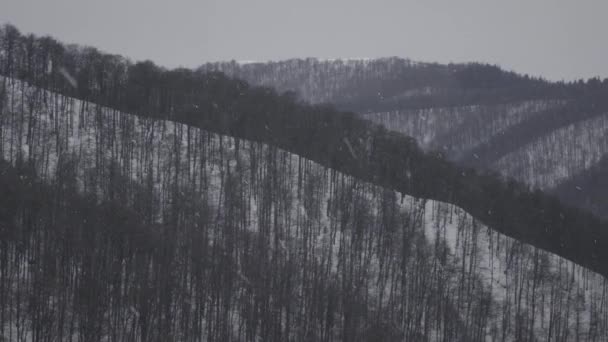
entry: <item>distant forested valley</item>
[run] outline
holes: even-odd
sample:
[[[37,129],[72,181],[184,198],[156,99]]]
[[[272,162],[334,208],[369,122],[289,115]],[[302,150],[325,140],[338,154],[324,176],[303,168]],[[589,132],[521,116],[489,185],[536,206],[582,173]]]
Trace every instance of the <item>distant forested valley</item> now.
[[[200,69],[224,72],[257,85],[272,86],[281,91],[291,91],[299,98],[312,103],[333,103],[340,109],[354,111],[364,118],[380,124],[389,129],[414,137],[424,150],[439,152],[452,161],[481,170],[493,170],[531,186],[557,195],[561,200],[590,211],[603,218],[608,218],[607,194],[589,185],[591,174],[606,174],[605,161],[608,150],[607,130],[608,110],[608,79],[601,80],[597,78],[566,83],[554,82],[502,70],[496,66],[472,63],[443,65],[430,63],[420,63],[398,58],[371,60],[326,61],[311,59],[277,62],[241,64],[234,62],[204,64]]]
[[[148,62],[136,62],[86,47],[63,44],[49,37],[24,36],[13,26],[3,26],[0,35],[0,340],[15,341],[398,341],[604,341],[608,336],[607,288],[608,226],[593,214],[540,191],[539,184],[560,184],[555,177],[524,179],[525,163],[501,174],[487,165],[465,160],[471,150],[480,158],[496,158],[489,147],[501,133],[554,111],[582,128],[548,132],[549,138],[533,139],[533,151],[547,151],[546,144],[577,137],[580,130],[590,142],[588,166],[601,157],[602,102],[580,102],[598,133],[589,133],[586,123],[568,119],[574,95],[600,99],[606,83],[552,84],[483,66],[443,66],[408,64],[420,82],[384,102],[334,86],[330,77],[301,94],[248,84],[249,77],[216,67],[168,70]],[[400,110],[459,119],[472,136],[450,134],[456,129],[444,121],[425,130],[426,141],[402,128],[426,125],[418,116],[407,119],[395,113]],[[512,91],[504,92],[476,73],[476,68],[505,80]],[[492,115],[492,130],[481,133],[466,124],[485,117]],[[433,98],[435,84],[424,85],[441,76],[448,86],[439,100]],[[452,84],[451,68],[479,92]],[[454,155],[432,144],[453,138]],[[520,149],[499,144],[516,161]],[[602,171],[586,166],[576,172],[595,174]],[[359,110],[362,103],[387,113]],[[578,159],[578,143],[566,154]],[[430,100],[445,109],[426,108]],[[391,126],[392,119],[409,124]],[[470,108],[470,113],[449,108]]]

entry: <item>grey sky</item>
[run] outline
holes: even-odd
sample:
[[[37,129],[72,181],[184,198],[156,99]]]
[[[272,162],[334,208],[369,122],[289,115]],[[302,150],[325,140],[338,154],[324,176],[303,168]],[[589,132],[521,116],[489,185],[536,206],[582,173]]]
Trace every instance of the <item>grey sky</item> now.
[[[608,1],[602,0],[276,0],[0,0],[0,22],[10,22],[24,32],[52,35],[63,41],[92,45],[108,52],[126,55],[135,60],[148,59],[169,67],[182,66],[194,67],[207,61],[230,60],[277,60],[295,57],[316,57],[323,58],[401,56],[421,61],[451,62],[476,61],[499,64],[505,68],[554,80],[584,78],[596,76],[608,77]]]

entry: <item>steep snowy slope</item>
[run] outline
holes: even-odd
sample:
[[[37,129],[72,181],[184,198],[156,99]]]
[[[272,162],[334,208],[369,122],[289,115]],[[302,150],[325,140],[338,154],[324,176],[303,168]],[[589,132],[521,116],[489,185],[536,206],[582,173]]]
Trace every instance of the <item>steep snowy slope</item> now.
[[[7,241],[10,247],[0,275],[4,293],[0,298],[0,336],[13,341],[60,336],[89,341],[210,340],[332,340],[525,341],[544,340],[567,341],[575,340],[602,341],[608,337],[607,285],[603,277],[556,256],[494,232],[457,207],[449,204],[410,197],[342,174],[272,146],[216,134],[174,122],[134,116],[39,89],[9,78],[0,118],[0,151],[3,158],[15,166],[29,165],[38,178],[59,190],[72,183],[75,191],[100,203],[111,200],[135,210],[152,234],[160,236],[153,251],[134,256],[109,253],[100,247],[81,261],[70,259],[68,270],[40,267],[30,258],[47,254],[50,264],[62,264],[63,250],[55,252],[43,237],[60,240],[68,236],[49,234],[17,218],[10,223],[33,244],[24,248],[17,239]],[[43,321],[30,309],[34,303],[50,314]],[[113,238],[101,236],[99,243],[113,249]],[[22,289],[36,289],[31,296],[19,297]],[[95,275],[88,274],[87,264],[93,262]],[[82,222],[81,235],[92,234]],[[98,285],[91,299],[91,280]],[[54,279],[42,283],[35,279]]]

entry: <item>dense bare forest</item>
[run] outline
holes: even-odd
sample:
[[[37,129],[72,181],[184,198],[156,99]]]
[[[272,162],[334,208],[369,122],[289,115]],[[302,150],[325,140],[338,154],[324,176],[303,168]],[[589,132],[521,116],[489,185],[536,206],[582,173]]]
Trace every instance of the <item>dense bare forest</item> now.
[[[0,138],[0,290],[0,338],[12,341],[434,341],[570,341],[575,340],[604,341],[608,336],[608,312],[605,255],[608,241],[603,223],[584,212],[561,205],[555,199],[498,176],[455,166],[433,153],[423,153],[413,140],[332,108],[302,104],[290,93],[280,94],[214,73],[162,69],[149,62],[136,63],[89,48],[62,45],[50,38],[24,36],[8,25],[1,30]]]
[[[11,340],[137,341],[164,340],[403,340],[483,340],[487,338],[513,340],[551,339],[565,342],[577,338],[600,341],[608,336],[605,278],[551,254],[496,233],[453,205],[413,198],[336,172],[273,146],[219,135],[176,123],[133,116],[5,79],[8,90],[2,119],[3,200],[13,206],[3,216],[1,333]]]

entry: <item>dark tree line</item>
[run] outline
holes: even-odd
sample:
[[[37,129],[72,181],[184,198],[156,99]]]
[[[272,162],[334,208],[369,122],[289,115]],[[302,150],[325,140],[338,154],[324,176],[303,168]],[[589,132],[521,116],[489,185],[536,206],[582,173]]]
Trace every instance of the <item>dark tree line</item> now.
[[[608,193],[608,158],[604,157],[598,164],[587,170],[577,175],[571,179],[561,184],[552,191],[570,205],[578,205],[582,203],[592,211],[596,215],[605,219],[608,217],[608,198],[605,193]]]

